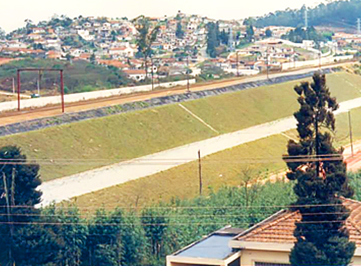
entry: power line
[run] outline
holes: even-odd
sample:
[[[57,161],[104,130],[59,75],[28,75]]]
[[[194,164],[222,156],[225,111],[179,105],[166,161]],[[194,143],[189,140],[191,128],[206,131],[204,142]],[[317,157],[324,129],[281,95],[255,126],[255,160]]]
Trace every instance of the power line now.
[[[326,207],[345,206],[341,203],[339,204],[331,203],[329,204],[315,204],[293,205],[264,205],[242,206],[159,206],[143,207],[142,210],[153,209],[174,209],[172,210],[179,209],[224,209],[243,208],[247,209],[258,208],[303,208],[322,207]],[[23,205],[13,205],[15,206],[10,205],[11,208],[17,208],[21,209],[34,208],[33,206]],[[82,208],[78,207],[71,207],[57,206],[53,209],[63,209],[78,210]],[[82,209],[95,209],[106,210],[106,208],[92,207],[85,207]],[[137,208],[131,207],[117,207],[117,209],[135,209]],[[8,205],[0,205],[0,208],[6,208]],[[114,209],[113,207],[109,209]]]

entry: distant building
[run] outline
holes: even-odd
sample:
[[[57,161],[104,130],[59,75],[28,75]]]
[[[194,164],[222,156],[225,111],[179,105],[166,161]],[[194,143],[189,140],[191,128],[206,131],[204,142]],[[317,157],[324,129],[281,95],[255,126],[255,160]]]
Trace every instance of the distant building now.
[[[145,70],[135,69],[131,69],[129,70],[124,70],[124,72],[127,76],[129,78],[136,81],[141,81],[146,79],[146,72]]]

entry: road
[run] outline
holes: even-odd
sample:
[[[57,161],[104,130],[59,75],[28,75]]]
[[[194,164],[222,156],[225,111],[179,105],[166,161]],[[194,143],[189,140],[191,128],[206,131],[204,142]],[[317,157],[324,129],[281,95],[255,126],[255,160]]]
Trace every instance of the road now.
[[[58,202],[99,190],[140,178],[152,175],[192,161],[197,160],[197,156],[198,150],[201,150],[202,157],[249,142],[287,131],[296,127],[296,120],[292,117],[282,119],[255,126],[235,132],[221,135],[216,137],[201,141],[153,154],[127,161],[93,170],[43,183],[39,189],[43,191],[42,204],[44,206],[49,205],[52,201]],[[343,113],[354,108],[361,107],[361,98],[355,99],[340,103],[340,108],[336,113]]]
[[[139,94],[118,96],[114,97],[97,99],[84,102],[81,102],[66,104],[66,112],[71,113],[94,109],[108,106],[112,106],[131,102],[147,100],[147,99],[171,95],[186,93],[186,88],[184,87],[155,91]],[[56,116],[62,114],[60,105],[56,105],[30,110],[26,110],[18,112],[7,112],[3,114],[0,114],[0,126],[27,121],[40,118]],[[258,75],[258,76],[238,78],[230,80],[214,82],[210,84],[194,85],[191,88],[192,91],[199,91],[219,88],[255,81],[267,80],[267,75]],[[274,78],[291,75],[302,74],[319,70],[319,68],[308,68],[305,69],[288,72],[270,74],[270,78]],[[346,65],[351,63],[332,64],[332,67],[336,67]],[[328,68],[331,66],[325,66],[322,68]]]

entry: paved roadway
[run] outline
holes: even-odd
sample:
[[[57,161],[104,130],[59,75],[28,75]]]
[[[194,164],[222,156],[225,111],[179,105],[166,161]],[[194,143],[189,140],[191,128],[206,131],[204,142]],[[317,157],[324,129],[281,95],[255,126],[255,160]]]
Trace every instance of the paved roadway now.
[[[175,148],[157,153],[97,169],[43,183],[40,188],[43,192],[42,203],[43,206],[49,205],[52,201],[58,202],[123,183],[140,178],[152,175],[191,161],[197,160],[197,153],[200,149],[202,156],[206,156],[233,147],[249,142],[287,131],[296,127],[296,120],[292,117],[282,119],[255,126],[235,132],[221,135],[216,137]],[[335,113],[342,113],[354,108],[361,107],[361,98],[355,99],[340,103],[340,109]]]

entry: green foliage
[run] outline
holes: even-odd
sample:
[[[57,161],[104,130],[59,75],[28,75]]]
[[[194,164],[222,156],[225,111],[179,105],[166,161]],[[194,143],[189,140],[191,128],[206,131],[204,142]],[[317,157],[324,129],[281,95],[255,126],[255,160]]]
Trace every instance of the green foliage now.
[[[218,55],[217,54],[216,48],[220,45],[219,40],[219,35],[220,35],[219,31],[218,24],[211,22],[207,24],[207,48],[207,53],[210,57],[214,58]]]
[[[122,212],[116,210],[113,214],[109,214],[104,210],[97,210],[94,218],[90,222],[88,226],[88,230],[89,234],[87,238],[87,243],[83,254],[85,254],[85,258],[82,262],[86,261],[90,265],[99,265],[103,266],[119,265],[121,256],[120,252],[121,248],[121,241],[118,240],[120,239],[121,227],[120,225],[123,221],[122,216]]]
[[[294,30],[292,30],[286,35],[282,36],[283,39],[287,39],[293,42],[298,43],[302,43],[303,40],[312,40],[316,42],[317,43],[321,41],[325,41],[327,40],[323,35],[319,34],[315,28],[313,27],[308,27],[305,31],[305,29],[299,27]]]
[[[221,44],[227,45],[228,43],[229,37],[229,33],[225,33],[227,32],[223,29],[220,33],[220,40]]]
[[[268,28],[265,33],[266,37],[269,37],[267,38],[272,37],[273,34],[271,30]]]
[[[325,75],[316,73],[311,84],[304,82],[300,85],[295,87],[300,108],[294,115],[298,123],[297,128],[299,136],[299,143],[291,139],[288,144],[288,158],[297,158],[301,156],[307,160],[287,161],[288,170],[287,177],[291,180],[296,180],[294,191],[297,196],[294,209],[299,210],[302,216],[301,223],[297,223],[294,233],[297,241],[291,252],[290,261],[292,265],[349,265],[353,256],[356,244],[349,242],[349,235],[344,223],[349,215],[349,210],[343,205],[340,196],[350,197],[353,193],[346,174],[346,166],[342,159],[342,150],[337,150],[333,147],[331,133],[335,131],[335,120],[333,112],[338,109],[336,98],[332,98],[326,83]],[[339,156],[339,160],[312,160],[316,158],[326,158],[332,155]],[[324,221],[331,221],[329,224]]]
[[[138,52],[143,56],[145,63],[145,70],[147,74],[148,66],[148,58],[150,58],[153,53],[151,46],[155,41],[160,28],[159,25],[155,26],[152,30],[148,19],[143,17],[143,18],[139,19],[137,24],[137,28],[139,33],[138,37],[136,41],[138,48]]]
[[[354,26],[361,11],[361,2],[358,0],[351,0],[347,1],[337,0],[335,1],[327,1],[327,3],[322,3],[313,8],[308,8],[309,25],[318,26],[324,25],[328,26],[348,28]],[[277,26],[286,26],[297,27],[304,26],[304,19],[305,5],[301,9],[288,9],[281,11],[272,12],[262,17],[256,18],[255,23],[256,27]]]
[[[1,235],[0,242],[0,264],[11,264],[15,261],[13,256],[16,249],[19,249],[22,245],[21,241],[18,241],[22,234],[30,228],[26,224],[36,218],[40,211],[33,206],[39,203],[42,193],[36,189],[41,183],[40,176],[38,175],[39,165],[28,163],[25,155],[23,155],[18,147],[12,146],[7,146],[0,149],[0,158],[3,163],[1,167],[0,176],[1,180],[0,185],[0,234]],[[14,208],[11,206],[26,206],[22,208]],[[31,238],[31,234],[27,235]]]
[[[176,31],[176,37],[180,39],[184,39],[183,38],[185,34],[182,28],[182,22],[180,21],[178,21]]]
[[[103,89],[106,88],[116,88],[128,84],[129,80],[127,79],[122,71],[114,67],[109,67],[97,65],[84,61],[74,61],[73,63],[55,60],[45,59],[23,59],[25,60],[14,61],[0,66],[0,90],[10,90],[11,86],[9,77],[16,77],[16,70],[19,68],[41,68],[64,69],[64,83],[66,87],[66,93],[73,93],[90,91]],[[42,95],[51,94],[57,94],[60,90],[60,86],[59,73],[47,72],[43,72],[41,82],[41,89],[45,88],[47,91],[41,91]],[[22,90],[27,91],[35,92],[37,89],[38,72],[24,72],[21,74]]]
[[[246,31],[247,37],[249,42],[253,42],[252,41],[254,35],[254,32],[253,25],[248,25]]]

